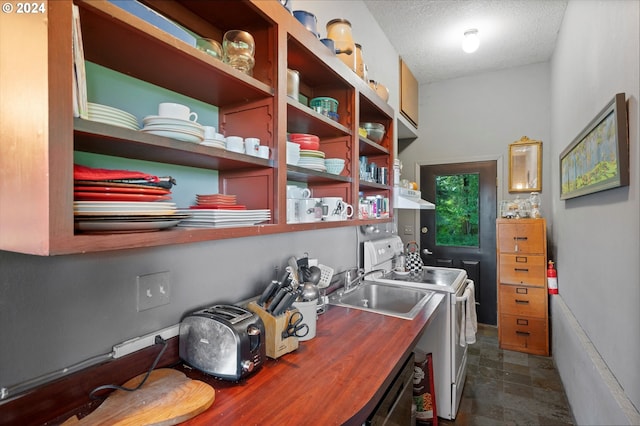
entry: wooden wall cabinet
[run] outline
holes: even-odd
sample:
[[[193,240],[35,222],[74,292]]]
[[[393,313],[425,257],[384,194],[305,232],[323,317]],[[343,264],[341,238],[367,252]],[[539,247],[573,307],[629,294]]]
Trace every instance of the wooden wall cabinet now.
[[[418,127],[419,113],[419,86],[416,79],[404,61],[401,58],[400,63],[400,111],[407,120],[417,128]]]
[[[498,320],[499,342],[500,348],[545,356],[549,356],[549,338],[548,297],[546,275],[547,247],[546,232],[546,221],[542,219],[498,219],[496,223],[497,234],[498,290]]]
[[[208,2],[188,0],[142,1],[196,34],[220,40],[227,30],[241,28],[253,34],[256,45],[256,62],[252,77],[244,74],[107,1],[81,0],[47,1],[46,13],[18,19],[3,13],[0,18],[3,33],[25,34],[25,45],[9,45],[0,52],[0,62],[14,65],[2,68],[0,134],[0,249],[38,255],[52,255],[145,247],[312,229],[368,224],[382,219],[337,221],[296,224],[286,224],[286,181],[305,182],[316,196],[342,196],[357,209],[359,191],[391,198],[392,181],[386,186],[359,181],[358,156],[374,154],[378,165],[390,167],[393,163],[394,110],[294,18],[278,1],[245,0]],[[218,171],[220,193],[236,193],[239,203],[253,209],[271,209],[271,222],[254,226],[216,229],[176,228],[155,232],[93,235],[75,232],[73,212],[73,152],[86,152]],[[79,7],[85,58],[92,63],[219,108],[219,129],[227,135],[256,136],[274,152],[268,160],[90,121],[73,118],[72,95],[72,3]],[[287,132],[318,134],[327,157],[344,157],[348,163],[340,176],[285,164]],[[300,71],[301,89],[307,97],[328,96],[339,99],[339,121],[333,121],[286,95],[287,67]],[[359,137],[358,131],[361,120],[385,123],[388,131],[380,144]]]

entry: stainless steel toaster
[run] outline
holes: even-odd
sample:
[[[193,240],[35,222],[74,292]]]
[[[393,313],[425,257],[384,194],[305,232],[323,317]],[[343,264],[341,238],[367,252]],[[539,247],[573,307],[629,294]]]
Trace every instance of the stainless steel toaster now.
[[[189,314],[181,321],[179,336],[179,355],[182,360],[194,368],[221,379],[236,381],[256,371],[261,367],[265,359],[265,331],[263,321],[254,313],[241,307],[233,305],[215,305]]]

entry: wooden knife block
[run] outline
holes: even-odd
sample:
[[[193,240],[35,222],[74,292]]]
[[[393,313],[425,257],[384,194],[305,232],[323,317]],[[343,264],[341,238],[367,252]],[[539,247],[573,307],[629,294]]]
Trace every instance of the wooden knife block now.
[[[253,301],[248,304],[247,308],[251,311],[256,313],[262,320],[264,324],[266,336],[265,340],[266,352],[267,357],[275,359],[298,348],[299,344],[298,338],[293,336],[282,339],[282,332],[286,330],[290,317],[298,309],[289,309],[283,314],[276,317],[265,311],[263,307],[259,306],[256,302]]]

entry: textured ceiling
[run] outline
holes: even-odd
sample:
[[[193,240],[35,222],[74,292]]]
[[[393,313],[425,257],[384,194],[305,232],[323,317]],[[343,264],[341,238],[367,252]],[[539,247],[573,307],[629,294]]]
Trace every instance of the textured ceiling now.
[[[525,65],[549,60],[553,52],[567,2],[562,0],[363,0],[398,53],[407,64],[419,82],[424,83],[459,77],[476,73]],[[478,29],[481,47],[473,54],[464,53],[461,48],[463,33],[472,28]]]

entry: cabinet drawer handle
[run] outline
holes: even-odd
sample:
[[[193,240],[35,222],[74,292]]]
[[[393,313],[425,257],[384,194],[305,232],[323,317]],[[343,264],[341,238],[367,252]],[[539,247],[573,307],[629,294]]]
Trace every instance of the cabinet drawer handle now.
[[[518,304],[528,304],[531,303],[527,300],[523,300],[515,299],[515,303]]]
[[[514,271],[517,272],[527,272],[528,274],[529,270],[528,268],[514,268]]]
[[[524,336],[529,336],[530,334],[529,332],[517,331],[516,330],[516,334]]]
[[[520,241],[525,241],[529,238],[527,237],[520,237],[514,236],[513,239],[517,241],[522,240]]]

